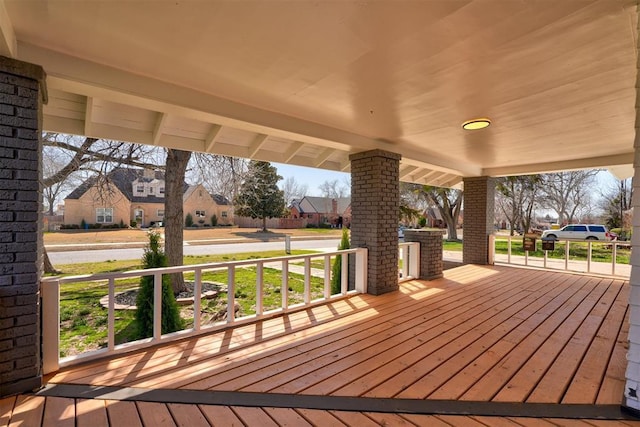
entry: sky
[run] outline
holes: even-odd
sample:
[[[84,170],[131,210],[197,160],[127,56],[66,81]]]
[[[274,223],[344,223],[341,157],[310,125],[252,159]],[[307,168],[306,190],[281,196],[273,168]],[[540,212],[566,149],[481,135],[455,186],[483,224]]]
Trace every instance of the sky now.
[[[346,173],[314,168],[304,167],[276,163],[271,164],[276,167],[279,175],[283,177],[283,180],[278,183],[281,184],[289,177],[294,177],[297,183],[303,185],[308,185],[308,190],[307,195],[310,196],[323,196],[322,195],[318,187],[326,181],[338,180],[341,184],[345,184],[345,180],[350,179],[350,174]]]

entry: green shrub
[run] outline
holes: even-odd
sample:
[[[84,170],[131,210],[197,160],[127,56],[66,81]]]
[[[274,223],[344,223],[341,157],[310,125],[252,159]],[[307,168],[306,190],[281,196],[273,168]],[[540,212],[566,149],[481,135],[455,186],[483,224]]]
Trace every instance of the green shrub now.
[[[139,336],[141,338],[151,337],[153,333],[154,286],[154,275],[142,276],[136,303],[136,318],[138,326]],[[162,319],[161,328],[162,334],[178,331],[183,328],[183,323],[179,313],[179,309],[174,296],[169,275],[162,275]],[[166,255],[160,246],[160,234],[154,230],[149,233],[149,244],[145,249],[142,260],[143,268],[158,268],[168,266],[168,260]]]
[[[80,224],[80,228],[82,229],[86,229],[87,228],[87,224],[85,220],[83,219],[82,219]]]
[[[341,264],[342,256],[340,255],[336,257],[336,258],[332,267],[331,284],[331,294],[339,294],[341,291],[341,275],[342,269]],[[342,236],[341,241],[338,247],[338,250],[344,250],[350,248],[350,244],[348,230],[349,229],[343,228]]]
[[[418,224],[420,228],[424,228],[426,226],[427,220],[425,217],[421,217],[418,221]]]
[[[193,220],[193,216],[189,213],[187,213],[187,215],[185,217],[185,227],[192,227],[194,224]]]
[[[136,220],[132,220],[130,221],[130,225],[132,228],[136,228],[137,226],[137,222]]]
[[[215,227],[216,225],[217,227],[218,220],[217,215],[213,214],[215,215],[212,215],[211,220],[211,226]]]

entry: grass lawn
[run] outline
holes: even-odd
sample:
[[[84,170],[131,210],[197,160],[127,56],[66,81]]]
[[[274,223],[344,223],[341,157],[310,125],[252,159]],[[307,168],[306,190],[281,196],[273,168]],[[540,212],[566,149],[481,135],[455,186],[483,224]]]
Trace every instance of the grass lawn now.
[[[100,299],[106,295],[108,287],[106,281],[99,282],[84,282],[62,285],[60,290],[61,340],[60,357],[66,357],[106,346],[107,334],[107,309],[100,304]],[[221,316],[226,312],[227,293],[226,295],[227,270],[203,273],[203,282],[212,282],[220,285],[220,291],[215,299],[202,299],[201,314],[201,321],[203,325],[221,320]],[[241,306],[237,317],[255,314],[256,286],[256,267],[236,268],[236,287],[235,292],[236,302]],[[137,261],[106,261],[108,262],[63,265],[57,266],[66,276],[124,271],[142,268]],[[264,288],[263,305],[265,311],[281,307],[281,288],[282,274],[278,269],[264,268]],[[138,339],[135,310],[117,310],[115,323],[116,345]],[[245,253],[229,255],[191,256],[185,257],[185,265],[285,256],[284,251],[270,251],[257,253]],[[303,302],[304,278],[301,274],[289,273],[289,294],[288,303],[291,305]],[[139,284],[139,279],[119,279],[115,284],[116,292],[137,288]],[[319,278],[311,278],[311,299],[322,297],[324,281]],[[185,329],[193,326],[193,305],[181,306],[181,315],[186,324]],[[314,253],[313,251],[292,251],[294,255]],[[185,274],[185,280],[193,280],[193,274]]]

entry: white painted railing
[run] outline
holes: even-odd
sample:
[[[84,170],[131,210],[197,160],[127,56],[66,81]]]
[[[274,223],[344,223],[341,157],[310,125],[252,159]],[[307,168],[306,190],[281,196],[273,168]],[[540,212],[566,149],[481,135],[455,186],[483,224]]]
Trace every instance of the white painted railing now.
[[[216,263],[79,276],[46,278],[42,280],[43,346],[43,362],[45,374],[57,371],[61,367],[109,355],[146,347],[160,343],[205,333],[230,326],[249,322],[283,313],[301,309],[354,293],[365,293],[367,288],[367,249],[356,248],[347,250],[315,254]],[[83,282],[106,282],[108,299],[107,318],[107,336],[105,348],[60,359],[60,289],[62,285]],[[201,298],[194,298],[193,304],[194,316],[192,328],[168,334],[161,334],[161,317],[162,275],[174,273],[192,273],[194,277],[194,295],[201,295],[203,273],[212,271],[226,271],[227,279],[227,312],[225,320],[205,325],[200,324]],[[115,324],[116,320],[115,297],[116,280],[139,278],[150,275],[154,276],[154,298],[153,337],[122,344],[115,343]],[[256,267],[256,291],[255,314],[237,318],[235,313],[236,273],[237,268]],[[282,297],[280,307],[266,311],[264,305],[264,268],[282,269],[280,293]],[[302,269],[304,277],[303,303],[289,305],[289,280],[294,269]],[[312,262],[316,259],[322,259],[323,292],[321,298],[313,299],[311,294]],[[331,257],[342,257],[341,290],[339,294],[331,295]],[[349,291],[349,254],[355,258],[354,290]],[[295,265],[302,262],[303,266]]]
[[[613,276],[630,277],[630,265],[617,263],[617,256],[620,248],[630,249],[630,243],[617,241],[571,240],[555,240],[556,249],[563,249],[564,258],[550,258],[548,250],[542,250],[542,239],[536,239],[536,251],[542,252],[542,256],[533,256],[527,251],[522,255],[513,255],[513,248],[514,242],[521,247],[523,237],[519,236],[492,236],[491,249],[495,262],[544,268],[549,269],[580,272]],[[611,262],[593,261],[593,248],[597,245],[611,251]],[[585,258],[572,256],[571,247],[578,244],[586,246],[586,254]],[[507,239],[507,254],[500,254],[495,251],[495,242]]]
[[[420,242],[401,242],[399,245],[399,282],[402,282],[418,278],[420,274]]]

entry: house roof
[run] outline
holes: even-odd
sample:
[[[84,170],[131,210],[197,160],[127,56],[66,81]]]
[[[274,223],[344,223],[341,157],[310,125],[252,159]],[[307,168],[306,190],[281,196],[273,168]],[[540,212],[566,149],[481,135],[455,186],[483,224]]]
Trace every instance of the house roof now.
[[[336,198],[306,196],[295,206],[303,213],[333,213],[333,200],[337,201],[337,213],[342,214],[351,205],[351,198],[349,197]],[[303,205],[303,201],[307,201],[311,209],[304,209]]]
[[[627,177],[632,169],[635,131],[637,2],[631,0],[513,1],[479,0],[413,1],[266,2],[250,0],[239,2],[134,2],[49,0],[45,1],[4,0],[0,9],[0,55],[41,65],[47,73],[48,103],[43,107],[45,130],[349,172],[351,154],[378,149],[402,154],[400,180],[439,186],[458,186],[463,177],[512,175],[584,168],[610,168]],[[486,116],[493,121],[489,128],[472,132],[461,130],[463,121]]]
[[[134,196],[132,184],[135,180],[142,181],[144,180],[151,181],[155,179],[164,181],[164,173],[160,171],[155,171],[155,178],[144,178],[144,169],[118,167],[109,172],[104,178],[105,182],[113,185],[129,200],[134,203],[159,203],[164,204],[164,197],[152,196]],[[98,182],[98,177],[94,176],[86,180],[66,197],[66,199],[78,199],[83,195]],[[189,187],[185,182],[184,187],[184,192],[188,190]]]

